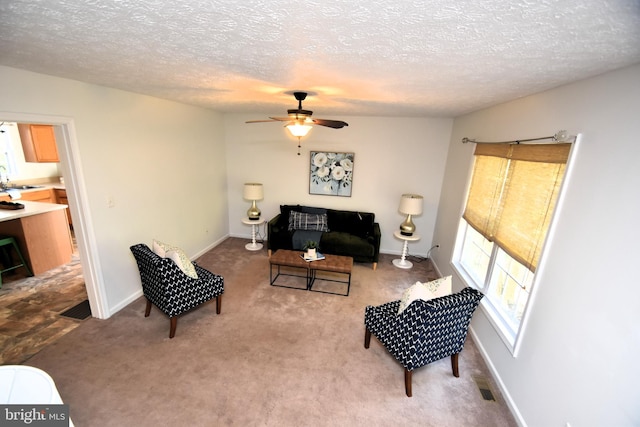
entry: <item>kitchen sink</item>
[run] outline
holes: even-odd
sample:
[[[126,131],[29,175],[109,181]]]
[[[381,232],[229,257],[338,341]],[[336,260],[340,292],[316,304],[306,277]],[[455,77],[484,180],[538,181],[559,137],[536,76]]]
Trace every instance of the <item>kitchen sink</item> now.
[[[8,187],[2,191],[12,190],[13,189],[18,190],[22,190],[33,189],[42,188],[42,186],[34,185],[19,185],[13,186]]]

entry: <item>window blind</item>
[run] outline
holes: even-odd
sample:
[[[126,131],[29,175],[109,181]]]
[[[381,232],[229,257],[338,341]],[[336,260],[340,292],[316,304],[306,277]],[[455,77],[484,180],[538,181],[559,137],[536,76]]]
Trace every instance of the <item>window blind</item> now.
[[[468,223],[488,240],[495,243],[516,260],[535,272],[563,178],[571,144],[492,145],[488,144],[477,144],[475,152],[475,163],[467,203],[463,217]]]

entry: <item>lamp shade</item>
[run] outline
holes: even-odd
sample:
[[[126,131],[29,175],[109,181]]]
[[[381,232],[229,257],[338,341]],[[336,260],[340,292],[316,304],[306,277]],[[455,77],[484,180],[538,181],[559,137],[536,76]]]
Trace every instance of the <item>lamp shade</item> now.
[[[419,195],[413,194],[403,194],[400,201],[399,212],[409,215],[418,215],[422,213],[423,201],[423,197]]]
[[[247,200],[263,200],[263,184],[259,183],[244,183],[243,198]]]
[[[310,125],[303,124],[299,122],[295,122],[295,123],[287,125],[287,128],[291,133],[294,137],[303,137],[307,135],[310,130],[311,130],[312,126]]]

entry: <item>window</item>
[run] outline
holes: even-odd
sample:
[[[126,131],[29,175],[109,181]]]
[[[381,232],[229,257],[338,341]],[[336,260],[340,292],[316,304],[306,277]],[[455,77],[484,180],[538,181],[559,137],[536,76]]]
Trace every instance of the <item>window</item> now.
[[[0,125],[0,147],[0,180],[4,182],[18,175],[18,170],[12,145],[12,138],[11,133],[14,129],[8,127],[16,125],[12,123],[8,124],[3,121]],[[17,130],[15,130],[16,134]]]
[[[481,290],[486,295],[482,303],[501,336],[513,348],[516,341],[534,283],[536,270],[563,179],[571,144],[507,145],[477,144],[474,165],[465,211],[460,221],[453,263],[457,270],[469,284]]]

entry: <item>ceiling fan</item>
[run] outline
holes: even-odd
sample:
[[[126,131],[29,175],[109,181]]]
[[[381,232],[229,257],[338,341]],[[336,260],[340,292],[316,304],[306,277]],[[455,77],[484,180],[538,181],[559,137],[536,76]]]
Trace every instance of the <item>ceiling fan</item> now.
[[[313,125],[318,125],[338,129],[349,125],[345,121],[312,118],[313,111],[302,109],[302,101],[305,100],[308,94],[304,92],[297,91],[292,93],[298,102],[298,109],[287,109],[288,117],[269,117],[269,120],[256,120],[246,121],[246,123],[275,122],[286,122],[285,127],[287,127],[293,136],[297,137],[299,141],[298,148],[300,151],[300,138],[306,135],[311,129]]]

